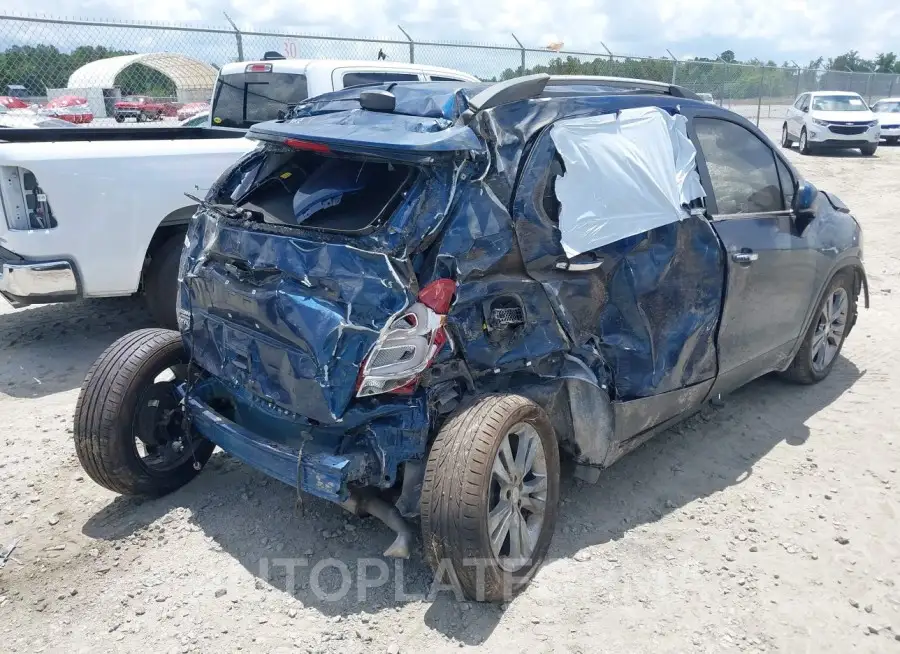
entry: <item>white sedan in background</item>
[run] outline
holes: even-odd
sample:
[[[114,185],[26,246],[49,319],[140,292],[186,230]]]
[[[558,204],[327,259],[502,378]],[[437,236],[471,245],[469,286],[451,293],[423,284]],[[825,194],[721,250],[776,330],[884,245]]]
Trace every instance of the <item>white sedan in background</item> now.
[[[888,144],[896,144],[900,139],[900,98],[887,98],[877,101],[872,105],[872,109],[879,121],[881,136]]]

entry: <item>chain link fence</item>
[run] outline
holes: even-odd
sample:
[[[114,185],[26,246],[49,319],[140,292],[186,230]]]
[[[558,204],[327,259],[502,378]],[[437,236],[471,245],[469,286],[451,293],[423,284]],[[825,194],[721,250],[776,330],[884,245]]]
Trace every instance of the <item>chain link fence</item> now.
[[[151,106],[149,113],[124,114],[161,124],[201,110],[211,97],[217,70],[228,62],[258,59],[271,50],[290,58],[313,58],[379,60],[437,65],[462,70],[485,80],[504,80],[524,73],[545,72],[553,74],[604,75],[646,79],[679,84],[751,119],[781,118],[799,93],[820,90],[855,91],[870,101],[900,93],[900,75],[751,65],[734,63],[617,56],[611,53],[568,52],[524,47],[517,39],[510,45],[466,44],[415,41],[401,29],[402,39],[346,38],[241,30],[233,24],[216,28],[84,21],[0,15],[0,104],[0,109],[43,112],[70,120],[80,112],[91,112],[97,124],[114,120],[117,105],[136,103]]]

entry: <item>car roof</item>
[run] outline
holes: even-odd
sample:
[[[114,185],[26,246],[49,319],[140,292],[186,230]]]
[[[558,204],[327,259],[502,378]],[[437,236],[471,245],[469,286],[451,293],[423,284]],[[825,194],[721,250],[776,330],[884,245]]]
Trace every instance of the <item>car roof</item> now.
[[[396,70],[407,71],[414,70],[422,73],[449,76],[466,79],[473,82],[479,81],[476,77],[455,69],[411,63],[377,60],[304,59],[273,59],[267,60],[244,61],[223,65],[219,74],[234,74],[244,72],[247,66],[253,64],[271,64],[273,72],[300,74],[308,74],[314,70],[322,70],[329,72],[336,69],[347,68],[372,68],[382,70]]]
[[[876,101],[876,105],[879,102],[900,102],[900,97],[890,97],[888,98],[883,98]]]
[[[815,92],[810,92],[810,95],[815,96],[825,96],[823,95],[832,96],[861,97],[859,93],[854,92],[842,91],[817,91]]]

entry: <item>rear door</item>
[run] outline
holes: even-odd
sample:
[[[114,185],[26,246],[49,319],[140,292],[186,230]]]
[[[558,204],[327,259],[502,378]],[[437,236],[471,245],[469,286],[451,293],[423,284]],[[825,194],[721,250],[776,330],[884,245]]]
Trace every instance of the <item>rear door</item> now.
[[[518,244],[529,276],[541,283],[551,299],[563,329],[573,343],[573,352],[591,352],[596,347],[613,375],[617,439],[627,439],[697,405],[707,396],[716,373],[715,332],[719,321],[724,279],[724,264],[717,236],[704,216],[693,216],[617,241],[569,259],[562,245],[559,224],[560,204],[555,191],[556,180],[566,172],[548,127],[537,138],[522,171],[512,207]],[[596,194],[596,213],[602,217],[606,209],[603,196]]]
[[[787,117],[788,129],[790,135],[795,138],[799,136],[800,128],[800,124],[802,121],[802,117],[801,106],[808,94],[801,94],[796,100],[794,104],[788,109]]]
[[[714,228],[726,250],[726,293],[718,337],[719,377],[715,392],[727,392],[758,376],[781,366],[797,339],[813,294],[816,269],[815,252],[802,234],[802,228],[791,211],[795,182],[792,172],[767,140],[747,126],[718,114],[705,115],[701,109],[693,116],[691,133],[698,150],[701,176],[708,193],[707,208]]]

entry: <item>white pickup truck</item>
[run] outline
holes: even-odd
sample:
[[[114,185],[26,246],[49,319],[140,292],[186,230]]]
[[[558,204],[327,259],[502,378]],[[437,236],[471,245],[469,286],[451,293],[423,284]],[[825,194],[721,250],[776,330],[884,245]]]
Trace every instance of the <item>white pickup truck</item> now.
[[[281,111],[312,96],[350,86],[412,80],[478,82],[476,77],[451,69],[391,62],[275,59],[223,65],[216,83],[208,127],[32,129],[0,129],[0,294],[15,306],[97,297],[121,296],[144,292],[150,311],[161,324],[174,327],[178,264],[187,225],[197,206],[184,193],[201,196],[226,168],[257,145],[243,134],[254,123],[276,119]]]

